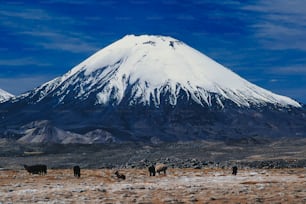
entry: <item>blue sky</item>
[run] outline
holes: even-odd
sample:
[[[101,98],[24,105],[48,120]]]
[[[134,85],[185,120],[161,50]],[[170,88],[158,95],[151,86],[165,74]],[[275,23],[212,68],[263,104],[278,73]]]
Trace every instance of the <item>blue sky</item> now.
[[[253,83],[279,94],[291,97],[306,104],[306,0],[230,0],[226,1],[204,0],[128,0],[124,1],[114,0],[97,1],[91,0],[48,0],[34,1],[2,0],[0,4],[0,88],[17,95],[65,73],[73,67],[100,49],[128,34],[151,34],[171,36],[182,41],[207,55]]]

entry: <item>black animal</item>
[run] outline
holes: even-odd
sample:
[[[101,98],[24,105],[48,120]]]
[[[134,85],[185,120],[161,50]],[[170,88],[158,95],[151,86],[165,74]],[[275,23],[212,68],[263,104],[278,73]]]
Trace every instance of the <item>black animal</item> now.
[[[37,164],[39,165],[34,165],[30,166],[24,165],[24,167],[29,173],[30,174],[38,174],[42,175],[47,174],[47,166],[45,165]]]
[[[74,176],[80,178],[80,174],[81,176],[80,171],[80,167],[78,166],[74,166],[73,169],[74,172]]]
[[[237,175],[238,167],[237,166],[233,166],[232,169],[232,174],[236,176]]]
[[[118,178],[124,180],[126,179],[126,176],[124,174],[120,174],[117,170],[115,173],[115,174],[117,177]]]
[[[152,166],[148,166],[150,167],[148,168],[150,176],[155,176],[156,172],[155,170],[155,166],[154,165],[150,165]]]

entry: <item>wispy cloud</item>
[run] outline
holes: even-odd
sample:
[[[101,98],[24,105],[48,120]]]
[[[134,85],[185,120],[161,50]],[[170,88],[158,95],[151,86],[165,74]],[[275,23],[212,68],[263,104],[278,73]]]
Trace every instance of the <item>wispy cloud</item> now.
[[[60,31],[61,32],[49,31],[42,32],[38,31],[31,31],[29,32],[22,32],[21,34],[27,35],[30,36],[35,37],[36,43],[35,41],[36,46],[46,49],[51,50],[61,50],[73,53],[86,53],[90,52],[91,53],[99,49],[99,47],[93,44],[87,43],[94,40],[92,37],[82,33],[78,33],[68,32],[64,33]]]
[[[305,15],[305,1],[301,0],[289,0],[291,1],[285,0],[269,0],[271,1],[259,0],[261,1],[254,2],[253,4],[249,4],[243,7],[245,9],[267,13],[271,13],[288,14],[292,14]]]
[[[29,58],[17,58],[15,59],[0,59],[0,66],[25,66],[29,65],[42,66],[51,66],[51,64],[39,61],[37,59]]]
[[[82,5],[86,4],[95,3],[95,0],[45,0],[40,3],[49,4],[56,4],[60,3],[67,4]],[[114,2],[112,1],[107,1],[110,2]]]
[[[291,65],[293,66],[289,66],[283,67],[283,66],[271,68],[269,71],[269,73],[279,74],[284,75],[304,75],[306,78],[306,65]],[[305,92],[306,94],[306,91]]]
[[[152,20],[152,21],[156,20],[157,21],[164,20],[164,17],[160,15],[155,15],[153,16],[148,16],[147,15],[146,20]]]
[[[150,1],[146,0],[130,0],[129,2],[132,4],[141,5],[145,5],[150,3]]]
[[[177,19],[180,20],[195,20],[196,19],[193,15],[185,14],[181,14],[177,16]]]
[[[41,9],[25,8],[21,10],[18,10],[16,7],[0,6],[1,10],[0,11],[0,15],[1,19],[20,18],[18,19],[29,20],[39,20],[41,21],[46,20],[50,20],[51,18],[51,16],[50,16],[42,10]]]
[[[253,4],[244,6],[243,9],[244,10],[255,13],[258,17],[253,23],[250,27],[254,32],[255,37],[259,39],[259,40],[266,49],[278,50],[295,49],[299,50],[306,51],[306,14],[305,10],[306,2],[302,0],[293,0],[289,1],[285,0],[273,0],[269,1],[261,0]]]
[[[43,49],[62,50],[73,53],[85,53],[92,52],[100,48],[95,45],[96,41],[89,33],[79,31],[76,35],[75,33],[76,27],[84,25],[84,22],[75,19],[67,16],[60,15],[57,13],[53,13],[40,8],[27,7],[26,5],[2,5],[0,8],[0,25],[10,32],[14,36],[25,44],[31,44],[31,46],[35,46]]]

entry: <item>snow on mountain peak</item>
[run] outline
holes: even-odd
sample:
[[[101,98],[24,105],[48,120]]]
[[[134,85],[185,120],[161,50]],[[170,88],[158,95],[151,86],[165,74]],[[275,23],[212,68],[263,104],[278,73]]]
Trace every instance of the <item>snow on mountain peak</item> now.
[[[165,93],[169,94],[169,103],[175,105],[181,92],[185,92],[188,98],[201,105],[212,105],[212,97],[221,107],[224,99],[230,100],[239,106],[259,105],[269,103],[276,104],[282,106],[291,106],[300,107],[299,103],[287,97],[278,95],[257,86],[245,80],[225,67],[203,54],[180,41],[170,37],[147,35],[136,36],[134,35],[128,35],[99,51],[76,66],[66,74],[47,83],[41,86],[45,89],[41,94],[41,98],[59,87],[56,93],[63,100],[68,92],[66,88],[73,84],[78,86],[78,94],[75,98],[86,98],[92,93],[96,94],[97,104],[119,104],[125,96],[129,98],[129,104],[139,103],[146,104],[150,104],[153,102],[156,107],[161,103],[161,98]],[[130,91],[130,96],[126,96],[128,91]]]
[[[0,90],[0,103],[4,102],[10,99],[11,98],[15,96],[1,89]]]

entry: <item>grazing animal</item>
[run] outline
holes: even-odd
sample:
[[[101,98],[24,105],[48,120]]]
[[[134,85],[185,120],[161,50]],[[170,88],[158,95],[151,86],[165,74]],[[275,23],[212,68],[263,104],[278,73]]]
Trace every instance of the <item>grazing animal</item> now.
[[[233,166],[232,169],[232,174],[236,176],[237,175],[238,167],[237,166]]]
[[[80,167],[78,166],[74,166],[73,169],[74,172],[74,176],[80,178],[80,174],[81,176],[80,171]]]
[[[45,165],[38,164],[40,165],[34,165],[30,166],[24,165],[24,167],[29,173],[30,174],[38,174],[42,175],[47,174],[47,166]]]
[[[157,164],[155,169],[158,174],[160,174],[160,172],[164,172],[162,173],[166,174],[166,171],[168,167],[164,164]]]
[[[117,177],[118,178],[124,180],[126,179],[126,176],[124,174],[120,174],[117,170],[115,173],[115,174]]]
[[[150,176],[155,176],[156,172],[155,167],[156,166],[152,165],[148,168]]]

